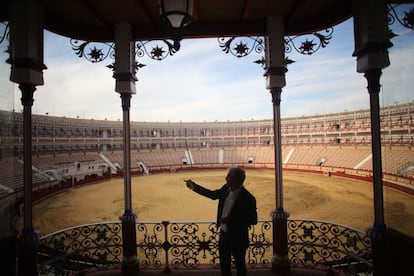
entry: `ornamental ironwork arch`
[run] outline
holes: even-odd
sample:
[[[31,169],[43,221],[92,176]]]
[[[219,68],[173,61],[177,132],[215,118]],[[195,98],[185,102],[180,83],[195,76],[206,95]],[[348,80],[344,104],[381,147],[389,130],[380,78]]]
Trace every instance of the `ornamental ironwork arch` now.
[[[0,22],[0,24],[5,25],[3,32],[0,33],[0,45],[3,41],[8,40],[9,42],[9,24],[3,23],[5,22]]]
[[[299,53],[305,55],[312,55],[320,49],[326,47],[333,36],[334,27],[329,27],[323,32],[316,32],[311,34],[307,34],[299,36],[286,36],[284,39],[285,53],[290,53],[294,50]],[[238,58],[244,57],[254,52],[259,54],[265,52],[265,38],[261,36],[255,37],[219,37],[218,40],[219,45],[224,53],[229,54],[229,53]],[[264,56],[263,56],[253,62],[261,65],[264,69],[266,62]],[[285,62],[285,66],[294,62],[286,55]]]
[[[284,40],[285,42],[285,53],[290,53],[294,50],[300,54],[307,55],[311,55],[328,45],[333,36],[333,27],[329,27],[323,31],[297,36],[286,36]],[[264,36],[258,36],[256,37],[219,37],[218,42],[220,47],[224,53],[233,55],[238,58],[245,57],[253,53],[261,54],[265,49]],[[137,59],[146,56],[152,59],[159,61],[163,60],[169,56],[172,56],[180,50],[180,39],[161,39],[159,40],[137,41],[135,44],[135,51]],[[115,43],[107,43],[87,41],[82,41],[75,39],[71,39],[70,42],[72,49],[78,57],[83,58],[93,63],[99,63],[109,58],[114,59]],[[399,11],[399,8],[407,4],[387,4],[388,25],[390,26],[398,22],[403,27],[414,30],[414,8],[412,7],[404,11]],[[0,44],[10,40],[9,29],[9,23],[0,22],[1,24],[5,25],[4,29],[0,34]],[[266,62],[263,56],[253,62],[264,67]],[[146,65],[136,62],[135,69],[137,71]],[[285,65],[295,62],[287,57],[286,56]],[[390,30],[390,39],[396,35]],[[113,70],[113,63],[106,66]]]
[[[397,11],[397,8],[401,5],[399,4],[394,4],[396,5],[388,4],[387,7],[388,11],[387,16],[388,14],[388,25],[390,26],[397,22],[404,27],[407,28],[414,30],[414,7],[413,7],[408,11],[403,11],[404,15],[400,17]]]
[[[139,41],[135,42],[135,54],[138,59],[147,56],[154,60],[160,61],[178,52],[180,48],[180,40],[175,39],[165,40],[157,40]],[[75,39],[71,39],[70,42],[75,53],[78,57],[83,58],[93,63],[98,63],[108,58],[115,59],[115,43],[104,43],[85,41],[80,41]],[[135,72],[146,65],[136,61]],[[114,63],[106,66],[113,70],[114,68]]]
[[[285,50],[286,55],[294,50],[298,53],[304,55],[311,55],[328,45],[333,36],[334,28],[330,27],[321,32],[315,32],[311,34],[306,34],[298,36],[287,36],[284,38]],[[252,52],[261,53],[265,50],[264,38],[259,36],[257,37],[222,37],[218,38],[218,42],[224,53],[229,54],[229,53],[238,58],[244,57],[252,53]],[[394,24],[397,22],[404,27],[410,29],[414,29],[414,8],[412,8],[407,11],[403,11],[403,15],[396,10],[402,4],[387,4],[388,27]],[[264,56],[254,61],[254,63],[260,64],[264,69],[266,62]],[[397,35],[389,28],[389,39],[391,39]],[[291,60],[286,56],[285,61],[285,65],[288,65],[296,61]]]

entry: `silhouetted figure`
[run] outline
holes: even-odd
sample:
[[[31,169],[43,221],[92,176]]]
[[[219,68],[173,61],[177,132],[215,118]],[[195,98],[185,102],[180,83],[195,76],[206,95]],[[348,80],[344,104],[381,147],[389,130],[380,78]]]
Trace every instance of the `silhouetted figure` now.
[[[245,171],[239,167],[229,167],[226,179],[227,183],[223,185],[220,189],[214,190],[210,190],[203,187],[190,180],[185,181],[188,188],[199,194],[214,200],[219,199],[217,215],[217,225],[221,227],[219,242],[219,254],[221,271],[223,276],[231,275],[231,256],[234,256],[238,276],[246,275],[246,266],[245,257],[246,251],[249,245],[248,230],[249,226],[257,223],[256,199],[243,185],[245,178]]]

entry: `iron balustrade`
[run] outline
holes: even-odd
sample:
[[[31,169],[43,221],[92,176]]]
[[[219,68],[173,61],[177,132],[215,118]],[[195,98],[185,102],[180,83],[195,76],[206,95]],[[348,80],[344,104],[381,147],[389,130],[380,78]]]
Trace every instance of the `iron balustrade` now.
[[[149,269],[167,272],[171,270],[188,269],[198,270],[207,269],[219,269],[218,243],[219,231],[214,222],[137,222],[136,227],[138,256],[141,270]],[[370,240],[366,233],[345,226],[327,222],[306,220],[288,220],[288,234],[289,258],[291,266],[315,269],[326,271],[342,271],[347,273],[372,272],[372,257]],[[39,275],[71,275],[75,273],[99,270],[120,269],[122,258],[122,227],[121,222],[106,222],[85,225],[69,228],[45,236],[40,239],[38,255]],[[249,233],[250,245],[247,251],[246,259],[249,270],[272,268],[273,244],[273,222],[267,219],[250,228]]]
[[[330,271],[344,271],[348,275],[355,275],[362,272],[368,273],[372,273],[372,256],[370,239],[367,234],[358,230],[341,225],[321,221],[299,220],[288,220],[288,246],[290,263],[292,267],[302,267],[318,269]]]

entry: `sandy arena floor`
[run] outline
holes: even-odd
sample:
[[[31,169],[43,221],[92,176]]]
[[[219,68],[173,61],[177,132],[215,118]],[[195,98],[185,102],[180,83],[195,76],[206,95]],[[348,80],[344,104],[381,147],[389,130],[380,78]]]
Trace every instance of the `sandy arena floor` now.
[[[364,231],[373,224],[374,211],[372,186],[370,183],[341,178],[288,172],[283,174],[284,190],[284,206],[291,219],[307,219],[328,221],[349,226]],[[211,200],[198,195],[188,189],[183,181],[190,178],[194,181],[212,189],[219,188],[225,182],[224,178],[226,174],[225,170],[170,173],[142,176],[132,178],[132,198],[133,210],[138,214],[138,221],[215,221],[217,202]],[[44,235],[68,227],[96,222],[109,221],[117,221],[124,210],[124,196],[123,179],[113,179],[113,180],[67,191],[42,201],[34,206],[33,220],[34,227]],[[387,225],[409,235],[414,236],[414,199],[406,194],[389,189],[384,189],[386,220]],[[245,186],[256,197],[259,219],[266,220],[270,218],[271,211],[275,209],[275,198],[274,171],[248,170]],[[21,217],[17,222],[16,228],[21,229]]]

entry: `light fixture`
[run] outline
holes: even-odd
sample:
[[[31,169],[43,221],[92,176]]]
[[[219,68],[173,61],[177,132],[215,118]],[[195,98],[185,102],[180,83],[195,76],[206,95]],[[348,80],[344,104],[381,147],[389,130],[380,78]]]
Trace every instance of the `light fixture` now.
[[[187,27],[192,21],[193,4],[193,0],[160,0],[160,18],[163,24],[170,28],[177,29]]]

